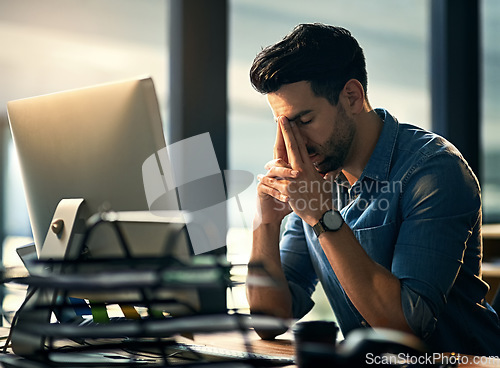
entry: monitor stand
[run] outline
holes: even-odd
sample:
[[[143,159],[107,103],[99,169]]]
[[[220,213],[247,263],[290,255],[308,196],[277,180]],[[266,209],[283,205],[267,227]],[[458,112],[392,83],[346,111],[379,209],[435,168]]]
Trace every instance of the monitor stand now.
[[[51,305],[57,295],[55,290],[46,289],[40,290],[30,285],[28,289],[25,301],[18,311],[16,324],[11,333],[13,351],[16,355],[28,357],[40,356],[44,349],[45,338],[42,331],[35,331],[29,326],[38,325],[42,323],[49,323],[52,311],[50,309],[36,308],[40,305]],[[39,259],[72,259],[78,255],[70,253],[76,252],[78,247],[70,246],[76,238],[81,235],[78,228],[84,221],[82,214],[85,210],[84,201],[81,197],[76,199],[62,199],[56,209],[42,248],[39,254]],[[49,270],[42,266],[35,265],[27,269],[31,275],[48,275],[46,274],[59,271],[55,269]]]
[[[89,215],[84,199],[79,198],[73,199],[62,199],[57,206],[43,245],[38,252],[38,259],[45,260],[76,260],[83,250],[80,246],[87,231],[87,223],[94,221]],[[15,354],[23,357],[36,358],[43,358],[46,339],[42,331],[35,330],[32,326],[40,326],[49,322],[53,311],[59,319],[61,315],[49,308],[39,308],[40,305],[54,305],[57,297],[61,295],[60,291],[48,288],[39,289],[33,286],[29,286],[25,300],[16,315],[17,321],[11,332],[12,349]],[[155,215],[148,211],[134,211],[130,212],[113,212],[94,215],[107,221],[141,222],[146,223],[156,222],[185,224],[184,212],[180,211],[161,211],[161,216]],[[27,267],[31,276],[44,276],[61,273],[62,264],[54,263],[49,269],[47,265],[31,264],[27,263]]]
[[[78,251],[77,247],[71,247],[70,245],[78,234],[82,234],[85,218],[81,214],[84,209],[84,199],[80,198],[74,199],[62,199],[59,203],[56,209],[44,242],[39,255],[39,259],[73,259],[79,256],[79,254],[71,254],[71,250],[74,253]]]

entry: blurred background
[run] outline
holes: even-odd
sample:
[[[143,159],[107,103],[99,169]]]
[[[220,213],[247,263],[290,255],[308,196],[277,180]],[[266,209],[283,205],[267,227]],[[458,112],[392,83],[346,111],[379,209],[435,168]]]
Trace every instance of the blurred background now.
[[[18,242],[25,242],[31,234],[21,181],[7,123],[6,101],[145,75],[151,75],[156,85],[167,141],[170,122],[169,107],[170,96],[177,91],[169,91],[170,23],[170,1],[164,0],[0,0],[0,120],[2,124],[2,156],[1,205],[4,236],[22,236]],[[228,165],[230,169],[249,171],[255,175],[263,172],[263,165],[271,158],[275,132],[275,125],[265,98],[253,90],[249,83],[248,72],[254,57],[262,48],[279,40],[298,23],[319,22],[342,26],[350,30],[364,49],[368,68],[368,97],[373,107],[385,107],[400,120],[431,129],[430,65],[431,15],[431,0],[312,0],[307,2],[296,0],[229,0],[227,81],[228,97]],[[493,0],[480,0],[481,115],[481,147],[480,158],[485,222],[500,222],[500,42],[500,2]],[[228,242],[235,260],[244,262],[248,254],[251,233],[249,228],[254,210],[255,182],[239,196],[241,209],[234,203],[229,204],[231,227]],[[4,259],[13,254],[10,248],[5,248]],[[328,317],[327,307],[322,311],[319,302],[322,315]]]

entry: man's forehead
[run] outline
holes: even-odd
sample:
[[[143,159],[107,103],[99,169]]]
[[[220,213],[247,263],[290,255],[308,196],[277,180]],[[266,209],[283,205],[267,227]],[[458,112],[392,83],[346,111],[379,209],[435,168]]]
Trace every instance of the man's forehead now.
[[[308,114],[314,111],[312,107],[297,106],[293,105],[289,105],[273,104],[269,103],[273,114],[274,119],[277,120],[279,116],[284,116],[290,121],[295,121]]]
[[[275,95],[273,96],[268,95],[267,98],[268,103],[273,113],[274,118],[276,119],[280,116],[285,116],[288,120],[293,121],[298,119],[305,115],[312,113],[315,107],[303,100],[299,100],[295,103],[292,101],[287,100]]]
[[[311,109],[307,109],[296,112],[289,112],[291,113],[277,111],[273,110],[273,116],[276,122],[280,116],[284,116],[285,117],[290,121],[296,121],[300,119],[302,117],[308,114],[313,112],[313,110]]]
[[[300,111],[297,113],[291,114],[291,116],[287,116],[287,119],[290,121],[294,121],[300,119],[301,117],[310,113],[314,110],[311,109],[307,109]]]

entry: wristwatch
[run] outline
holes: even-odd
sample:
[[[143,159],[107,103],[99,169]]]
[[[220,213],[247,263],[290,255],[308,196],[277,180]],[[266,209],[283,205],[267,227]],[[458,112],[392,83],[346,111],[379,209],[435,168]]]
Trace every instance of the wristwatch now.
[[[317,237],[323,233],[327,231],[336,231],[340,229],[343,225],[344,221],[339,211],[335,210],[328,210],[323,214],[321,218],[316,225],[313,226],[313,229]]]

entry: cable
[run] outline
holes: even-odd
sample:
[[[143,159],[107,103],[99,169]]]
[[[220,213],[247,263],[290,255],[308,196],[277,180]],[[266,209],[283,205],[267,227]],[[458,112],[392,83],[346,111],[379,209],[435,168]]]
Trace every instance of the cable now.
[[[21,312],[25,307],[26,305],[38,290],[38,288],[34,288],[30,291],[28,290],[27,294],[25,299],[19,308],[14,315],[14,316],[11,323],[11,327],[9,331],[9,334],[5,342],[5,343],[1,352],[6,355],[8,346],[11,342],[12,338],[12,334],[17,324],[18,319]]]

